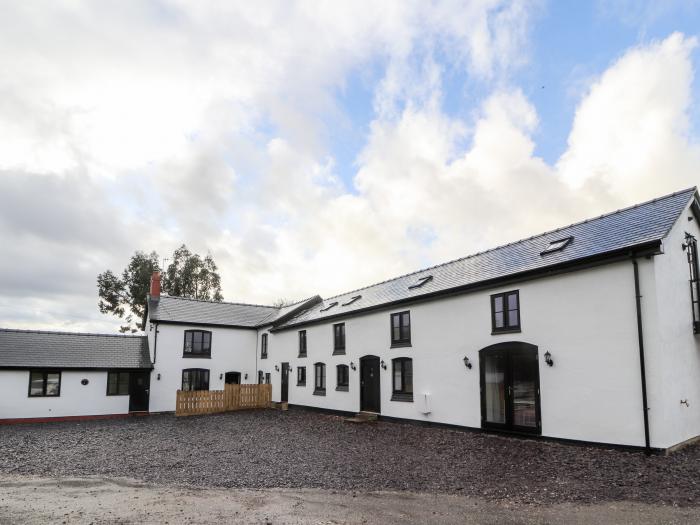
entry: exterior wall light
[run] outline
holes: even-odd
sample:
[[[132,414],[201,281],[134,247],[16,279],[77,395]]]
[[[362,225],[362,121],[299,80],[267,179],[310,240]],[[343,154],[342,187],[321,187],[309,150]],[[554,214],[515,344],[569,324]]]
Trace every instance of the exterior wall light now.
[[[84,387],[85,386],[89,384],[89,380],[87,378],[83,378],[81,381],[81,383]]]
[[[552,359],[551,354],[548,350],[544,355],[544,357],[545,361],[548,366],[552,367],[554,363]]]
[[[467,356],[466,355],[463,359],[463,361],[467,369],[472,369],[472,364]]]
[[[387,368],[386,364],[385,364],[384,360],[381,360],[381,361],[380,365],[382,369],[386,370]]]
[[[275,365],[275,371],[279,371],[279,366],[277,365]]]
[[[354,362],[350,362],[350,367],[354,372],[356,369],[356,364],[355,366]]]
[[[157,380],[160,380],[161,379],[161,375],[159,372],[157,375]]]
[[[223,380],[224,375],[222,372],[219,377],[220,380]]]
[[[244,379],[247,380],[248,378],[248,373],[245,373],[244,375]]]

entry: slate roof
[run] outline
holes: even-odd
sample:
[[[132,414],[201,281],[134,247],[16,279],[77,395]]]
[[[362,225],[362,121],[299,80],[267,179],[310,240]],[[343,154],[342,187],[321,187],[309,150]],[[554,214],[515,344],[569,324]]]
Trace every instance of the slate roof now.
[[[31,368],[36,367],[74,369],[152,368],[146,336],[133,336],[26,330],[0,329],[0,368]]]
[[[281,324],[276,328],[284,328],[368,309],[395,302],[448,291],[454,289],[506,278],[524,273],[622,251],[662,240],[668,233],[680,214],[693,198],[697,198],[697,188],[691,188],[637,205],[475,254],[332,297]],[[550,243],[568,237],[574,238],[563,250],[541,255]],[[429,276],[433,277],[419,287],[409,288]],[[346,306],[342,305],[358,295],[362,296]],[[335,301],[335,306],[328,308]]]
[[[247,327],[254,328],[264,323],[267,319],[274,318],[278,314],[280,309],[273,306],[255,305],[249,304],[207,301],[171,296],[161,295],[159,301],[149,301],[149,315],[151,320],[157,321],[212,325]]]

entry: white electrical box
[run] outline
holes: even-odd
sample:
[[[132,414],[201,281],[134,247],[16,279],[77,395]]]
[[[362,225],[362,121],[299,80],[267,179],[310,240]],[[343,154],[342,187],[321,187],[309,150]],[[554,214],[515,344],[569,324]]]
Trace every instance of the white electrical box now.
[[[431,396],[429,393],[426,393],[422,394],[422,398],[423,397],[421,405],[421,409],[420,409],[423,414],[427,414],[431,413]]]

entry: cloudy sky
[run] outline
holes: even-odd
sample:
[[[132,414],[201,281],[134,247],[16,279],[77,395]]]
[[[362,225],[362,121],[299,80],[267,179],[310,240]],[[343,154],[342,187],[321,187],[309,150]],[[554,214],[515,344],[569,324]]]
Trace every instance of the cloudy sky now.
[[[517,0],[337,2],[25,1],[0,1],[0,326],[113,332],[119,324],[97,311],[96,275],[108,268],[120,271],[135,250],[156,250],[164,257],[182,243],[203,254],[210,251],[220,266],[225,300],[260,303],[338,293],[700,183],[700,86],[694,75],[699,63],[700,0],[566,2]]]

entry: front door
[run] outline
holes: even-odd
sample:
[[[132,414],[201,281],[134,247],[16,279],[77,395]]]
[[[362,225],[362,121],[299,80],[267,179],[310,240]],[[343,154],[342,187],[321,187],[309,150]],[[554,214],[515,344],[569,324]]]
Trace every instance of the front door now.
[[[360,359],[360,410],[379,413],[380,411],[380,362],[379,357],[373,356],[366,356]]]
[[[226,372],[225,375],[225,384],[240,384],[241,373],[237,372]]]
[[[129,412],[147,412],[149,408],[150,372],[130,372],[129,393]]]
[[[289,375],[289,363],[287,362],[282,363],[281,376],[281,402],[288,402],[288,397]]]
[[[480,360],[482,427],[487,429],[541,434],[538,352],[536,346],[525,343],[514,342],[494,345],[480,351]]]

